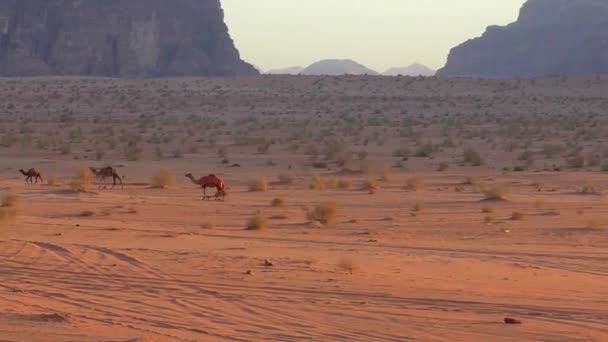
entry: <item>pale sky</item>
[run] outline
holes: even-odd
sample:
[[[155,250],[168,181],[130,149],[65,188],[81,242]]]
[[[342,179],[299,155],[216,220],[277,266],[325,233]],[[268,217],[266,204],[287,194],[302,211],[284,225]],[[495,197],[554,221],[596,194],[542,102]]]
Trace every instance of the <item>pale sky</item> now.
[[[450,49],[468,39],[481,35],[488,25],[505,25],[516,20],[520,9],[525,0],[221,0],[230,32],[243,59],[264,69],[294,66],[306,66],[321,59],[334,58],[351,58],[371,68],[381,72],[390,67],[408,65],[414,62],[419,62],[436,69],[444,65]]]

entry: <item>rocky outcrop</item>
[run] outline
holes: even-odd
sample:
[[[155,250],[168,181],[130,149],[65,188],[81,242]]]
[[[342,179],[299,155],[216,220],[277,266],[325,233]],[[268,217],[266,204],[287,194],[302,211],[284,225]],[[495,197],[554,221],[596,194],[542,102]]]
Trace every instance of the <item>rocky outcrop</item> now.
[[[86,76],[129,77],[205,76],[249,75],[258,73],[252,66],[242,61],[224,23],[223,12],[219,0],[0,0],[0,76],[81,75]]]
[[[300,74],[305,75],[378,75],[378,73],[368,68],[361,64],[349,59],[326,59],[312,64],[301,71]]]
[[[489,27],[482,37],[470,40],[455,48],[450,52],[446,66],[437,72],[438,77],[473,77],[496,78],[525,77],[540,77],[545,76],[608,73],[608,0],[528,0],[521,9],[518,21],[505,27],[493,26]]]
[[[419,63],[415,63],[405,67],[399,67],[391,68],[384,72],[383,75],[388,76],[399,76],[397,75],[406,76],[424,76],[426,77],[435,75],[435,71],[428,67]]]

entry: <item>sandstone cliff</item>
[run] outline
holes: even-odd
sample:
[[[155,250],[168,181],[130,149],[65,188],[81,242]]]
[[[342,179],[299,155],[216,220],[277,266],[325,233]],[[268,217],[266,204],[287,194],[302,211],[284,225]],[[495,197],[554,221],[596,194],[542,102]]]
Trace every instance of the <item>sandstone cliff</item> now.
[[[0,0],[0,76],[80,75],[118,77],[217,76],[258,74],[254,67],[242,61],[229,35],[219,0]]]
[[[455,48],[450,52],[446,66],[437,72],[437,76],[446,77],[462,76],[499,78],[514,77],[538,77],[545,76],[608,73],[608,0],[528,0],[521,9],[517,22],[504,27],[493,26],[488,28],[482,37],[470,40]]]

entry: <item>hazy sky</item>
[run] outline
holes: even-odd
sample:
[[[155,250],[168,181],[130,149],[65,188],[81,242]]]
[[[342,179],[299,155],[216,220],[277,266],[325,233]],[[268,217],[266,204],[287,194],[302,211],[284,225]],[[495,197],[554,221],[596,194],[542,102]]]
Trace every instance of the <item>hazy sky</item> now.
[[[487,26],[497,24],[503,25],[515,21],[524,0],[221,0],[231,35],[245,60],[265,69],[298,65],[305,66],[320,59],[333,58],[351,58],[381,72],[391,66],[404,66],[414,62],[420,62],[434,68],[438,68],[444,65],[449,51],[452,47],[470,38],[481,35]]]

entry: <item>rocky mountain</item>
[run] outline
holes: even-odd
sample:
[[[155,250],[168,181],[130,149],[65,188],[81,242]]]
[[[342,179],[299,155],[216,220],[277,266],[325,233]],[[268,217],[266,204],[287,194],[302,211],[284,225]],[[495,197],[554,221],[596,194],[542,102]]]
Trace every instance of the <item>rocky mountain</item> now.
[[[450,52],[446,66],[437,72],[438,77],[458,77],[458,76],[496,78],[523,77],[536,77],[556,75],[566,75],[608,73],[608,0],[528,0],[523,6],[517,21],[504,27],[490,26],[481,37],[470,40],[456,47]]]
[[[242,61],[225,24],[220,0],[4,0],[0,0],[0,76],[82,75],[87,76],[130,77],[203,76],[251,75],[259,73],[251,65]]]
[[[435,75],[435,70],[432,69],[422,64],[418,63],[415,63],[405,67],[401,67],[391,68],[384,72],[383,75],[388,76],[396,76],[400,75],[405,76],[431,76]]]
[[[378,73],[350,59],[327,59],[312,64],[301,71],[302,75],[373,75],[378,75]]]
[[[299,66],[296,66],[292,67],[282,68],[276,69],[272,69],[267,71],[266,74],[287,75],[296,75],[301,73],[304,69],[304,68]]]

